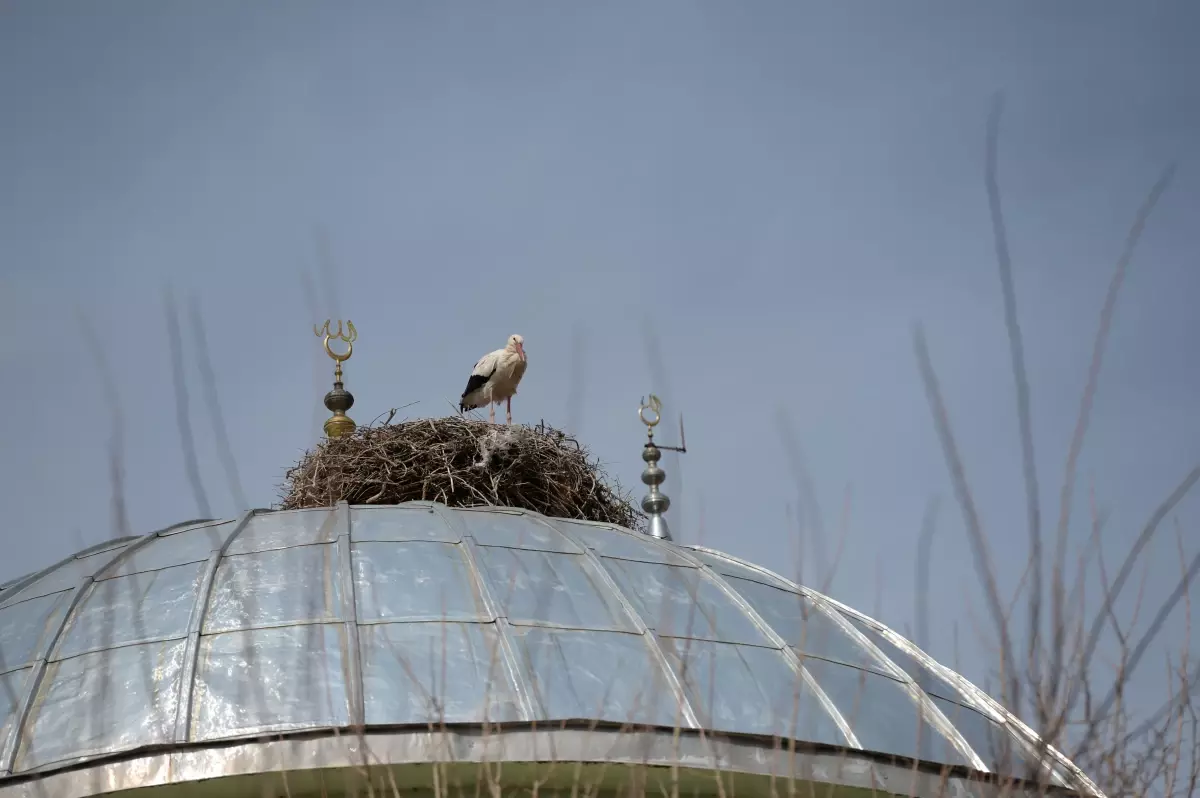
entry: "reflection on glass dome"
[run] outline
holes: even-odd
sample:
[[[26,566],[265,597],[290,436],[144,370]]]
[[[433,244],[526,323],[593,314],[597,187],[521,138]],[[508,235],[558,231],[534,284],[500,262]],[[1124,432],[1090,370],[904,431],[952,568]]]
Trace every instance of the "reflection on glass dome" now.
[[[1087,783],[1064,759],[1039,768],[1033,736],[987,696],[869,618],[764,570],[710,550],[683,546],[605,525],[554,519],[508,509],[452,509],[426,502],[394,506],[249,513],[239,520],[196,523],[82,553],[45,571],[3,586],[0,602],[0,773],[43,771],[158,746],[194,744],[305,730],[535,722],[541,726],[592,723],[777,738],[1061,783],[1065,772]]]

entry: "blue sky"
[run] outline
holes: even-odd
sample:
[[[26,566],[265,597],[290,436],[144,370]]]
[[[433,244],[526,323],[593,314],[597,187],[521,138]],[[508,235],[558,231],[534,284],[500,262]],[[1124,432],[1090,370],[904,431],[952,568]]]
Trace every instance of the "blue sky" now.
[[[812,475],[833,554],[845,529],[836,572],[805,551],[803,578],[900,629],[912,622],[917,538],[926,501],[943,497],[931,567],[932,653],[979,679],[989,666],[982,599],[913,356],[910,325],[924,323],[1005,594],[1018,584],[1028,555],[1013,386],[983,178],[985,124],[992,92],[1006,93],[999,160],[1030,378],[1045,519],[1050,527],[1103,294],[1135,211],[1166,164],[1181,168],[1147,228],[1122,292],[1081,467],[1073,542],[1087,539],[1089,485],[1107,518],[1103,544],[1111,570],[1154,507],[1196,462],[1200,444],[1196,298],[1200,57],[1194,47],[1200,8],[1188,3],[831,3],[289,3],[0,0],[0,369],[9,402],[0,422],[0,490],[7,547],[0,578],[16,576],[112,535],[106,458],[112,420],[76,314],[101,329],[120,386],[130,524],[139,533],[199,514],[180,457],[163,302],[164,290],[200,301],[240,476],[253,505],[270,505],[286,468],[316,441],[331,364],[320,355],[301,275],[317,270],[322,236],[335,264],[337,291],[321,290],[318,318],[350,316],[361,336],[346,376],[360,423],[407,402],[412,416],[447,414],[477,357],[520,331],[531,362],[513,411],[520,422],[570,425],[625,485],[641,489],[638,397],[653,389],[686,418],[690,453],[667,461],[675,534],[796,575],[798,489],[780,440],[779,412],[786,413]],[[234,514],[206,415],[185,317],[192,414],[207,492],[217,514]],[[1180,575],[1174,528],[1165,528],[1146,559],[1146,616]],[[1196,499],[1177,512],[1187,557],[1195,551]],[[661,371],[648,358],[648,334],[661,350]],[[583,410],[573,409],[572,382],[583,382]]]

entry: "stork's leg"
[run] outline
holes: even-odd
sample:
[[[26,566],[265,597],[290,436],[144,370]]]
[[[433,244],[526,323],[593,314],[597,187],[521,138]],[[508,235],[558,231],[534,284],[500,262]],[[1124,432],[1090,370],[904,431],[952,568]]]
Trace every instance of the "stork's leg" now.
[[[512,421],[511,402],[511,396],[506,401],[506,412],[507,416],[506,423],[511,425]]]
[[[495,424],[495,403],[489,403],[489,423]]]

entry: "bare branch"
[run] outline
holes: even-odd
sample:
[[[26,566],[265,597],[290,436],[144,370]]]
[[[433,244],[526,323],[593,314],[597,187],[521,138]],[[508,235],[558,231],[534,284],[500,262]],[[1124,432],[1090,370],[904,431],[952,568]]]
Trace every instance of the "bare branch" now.
[[[104,396],[112,417],[112,431],[109,443],[109,464],[111,487],[111,502],[113,521],[113,537],[123,537],[129,535],[130,527],[124,491],[124,460],[123,456],[124,434],[124,425],[118,389],[100,339],[87,316],[81,309],[77,309],[77,316],[85,342],[97,366]]]
[[[1156,509],[1126,556],[1110,589],[1105,593],[1103,605],[1094,618],[1088,637],[1081,655],[1081,660],[1084,666],[1091,661],[1099,641],[1104,624],[1110,616],[1112,605],[1121,592],[1141,552],[1152,538],[1163,520],[1188,493],[1200,478],[1200,465],[1190,471],[1174,490]],[[1081,673],[1069,690],[1065,708],[1068,713],[1072,710],[1077,699],[1081,681],[1084,677]]]
[[[793,427],[789,416],[783,407],[779,407],[776,414],[776,423],[786,460],[797,490],[799,506],[798,519],[806,533],[806,537],[811,544],[816,573],[828,574],[827,550],[822,513],[814,482],[805,457],[803,448]]]
[[[1019,322],[1011,259],[997,176],[998,144],[1000,119],[1003,109],[1003,94],[997,94],[994,98],[987,131],[986,184],[993,229],[995,250],[1003,294],[1005,321],[1010,349],[1011,364],[1014,380],[1022,455],[1030,552],[1031,578],[1031,599],[1029,603],[1028,657],[1034,683],[1040,682],[1038,659],[1040,644],[1043,580],[1042,563],[1043,559],[1040,502],[1030,404],[1030,393],[1021,331]]]
[[[916,620],[915,639],[917,646],[923,650],[929,651],[929,612],[928,603],[930,579],[930,566],[932,542],[937,529],[936,524],[937,516],[940,505],[940,498],[935,496],[929,499],[926,506],[917,548],[915,599],[915,616]]]
[[[1005,699],[1010,706],[1019,707],[1020,690],[1012,655],[1008,623],[998,591],[982,527],[957,446],[921,325],[916,324],[913,331],[914,346],[929,405],[965,523],[978,577],[983,588],[993,623],[999,633],[1004,672],[1000,677],[1007,688]]]
[[[249,508],[239,477],[236,460],[233,454],[222,410],[215,372],[212,368],[204,323],[201,314],[198,300],[192,297],[189,303],[190,318],[195,344],[198,364],[211,424],[215,435],[218,453],[226,476],[231,495],[239,513]]]
[[[1055,574],[1052,590],[1053,611],[1056,633],[1066,628],[1063,621],[1064,605],[1064,589],[1061,579],[1061,570],[1065,563],[1067,543],[1077,465],[1086,434],[1117,299],[1135,249],[1151,213],[1168,186],[1175,172],[1175,165],[1170,165],[1162,173],[1139,210],[1127,237],[1124,249],[1116,265],[1101,312],[1086,383],[1066,462],[1061,493],[1054,562]],[[1061,663],[1062,641],[1056,638],[1052,651],[1054,661],[1051,667],[1051,693],[1057,693],[1057,682],[1062,670]]]
[[[1159,633],[1171,613],[1182,599],[1187,595],[1188,589],[1192,581],[1200,571],[1200,553],[1193,557],[1189,566],[1171,594],[1163,603],[1129,656],[1123,670],[1124,681],[1128,682],[1149,645]],[[1125,685],[1120,683],[1114,683],[1108,694],[1095,711],[1096,717],[1105,717]],[[1085,738],[1083,745],[1089,741]]]
[[[182,344],[177,311],[172,293],[168,288],[165,295],[167,329],[176,406],[176,419],[181,441],[181,451],[184,461],[185,472],[197,504],[200,515],[206,518],[211,518],[211,510],[200,474],[190,420],[189,399],[184,369]]]

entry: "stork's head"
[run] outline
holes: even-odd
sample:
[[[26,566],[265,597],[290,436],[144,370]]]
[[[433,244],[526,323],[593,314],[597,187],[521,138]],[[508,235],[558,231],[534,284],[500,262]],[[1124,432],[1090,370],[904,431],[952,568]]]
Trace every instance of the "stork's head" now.
[[[506,349],[516,353],[523,362],[526,358],[523,346],[524,338],[518,334],[513,334],[508,339]]]

